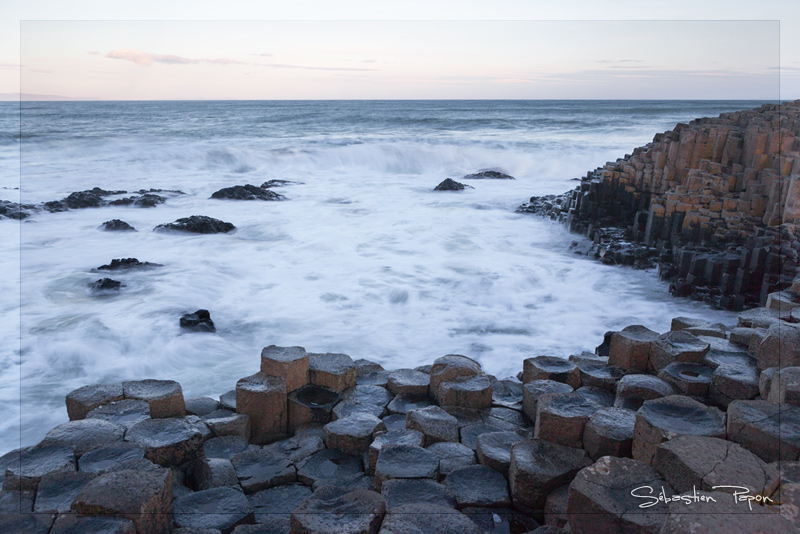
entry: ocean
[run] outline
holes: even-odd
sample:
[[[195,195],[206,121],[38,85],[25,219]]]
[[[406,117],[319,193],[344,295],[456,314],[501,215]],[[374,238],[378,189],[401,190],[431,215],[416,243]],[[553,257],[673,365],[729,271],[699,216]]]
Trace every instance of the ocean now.
[[[179,380],[186,397],[217,396],[234,388],[237,379],[258,371],[262,346],[299,344],[311,352],[339,352],[379,362],[387,368],[417,367],[452,352],[478,359],[486,371],[500,377],[517,375],[525,358],[544,354],[565,357],[596,347],[605,332],[636,323],[664,333],[675,316],[701,316],[730,324],[736,316],[690,300],[673,298],[654,272],[607,266],[569,251],[570,242],[581,239],[554,222],[514,212],[529,196],[564,192],[577,184],[571,180],[652,140],[654,135],[695,118],[756,107],[762,102],[728,101],[161,101],[157,102],[36,102],[0,103],[0,199],[33,204],[62,199],[72,192],[98,187],[109,190],[169,189],[183,191],[156,207],[108,206],[55,213],[38,212],[24,221],[0,220],[0,432],[0,453],[39,441],[51,427],[66,421],[64,395],[80,385],[146,378]],[[295,182],[275,190],[289,199],[281,202],[217,200],[208,198],[221,187],[262,183],[271,179]],[[196,235],[152,232],[154,226],[192,215],[206,215],[233,223],[238,228],[230,234]],[[181,331],[180,315],[207,308],[218,330],[213,334]],[[131,257],[164,265],[158,269],[108,274],[94,270],[116,258]],[[106,275],[125,284],[118,293],[97,296],[89,285]],[[461,180],[464,174],[492,168],[513,175],[517,180]],[[432,192],[447,176],[475,187],[461,192]],[[123,219],[138,232],[104,232],[98,227],[110,219]]]

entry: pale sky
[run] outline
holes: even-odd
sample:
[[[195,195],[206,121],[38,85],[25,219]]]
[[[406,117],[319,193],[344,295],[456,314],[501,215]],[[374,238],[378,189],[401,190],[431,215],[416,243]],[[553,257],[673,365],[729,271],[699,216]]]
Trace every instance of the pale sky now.
[[[87,0],[58,1],[30,0],[0,7],[0,93],[17,99],[16,93],[99,99],[280,99],[513,98],[800,99],[800,9],[798,1],[767,0],[757,3],[743,1],[597,2],[586,1],[542,2],[512,0],[437,2],[412,0],[392,5],[362,1],[269,3],[188,1],[116,3]]]

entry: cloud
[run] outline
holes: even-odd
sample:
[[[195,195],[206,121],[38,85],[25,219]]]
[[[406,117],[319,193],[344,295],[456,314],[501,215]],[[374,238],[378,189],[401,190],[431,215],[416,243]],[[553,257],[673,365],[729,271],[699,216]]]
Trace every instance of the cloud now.
[[[86,53],[89,55],[97,56],[101,55],[101,53],[97,51],[90,51]]]

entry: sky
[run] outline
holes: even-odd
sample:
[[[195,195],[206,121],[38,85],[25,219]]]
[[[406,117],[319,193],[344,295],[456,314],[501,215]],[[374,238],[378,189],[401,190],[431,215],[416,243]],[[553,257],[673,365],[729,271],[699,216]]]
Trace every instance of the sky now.
[[[219,99],[442,99],[455,98],[738,99],[771,100],[800,98],[800,2],[779,0],[747,1],[581,1],[544,2],[511,0],[444,2],[411,0],[389,4],[362,0],[274,2],[139,1],[133,4],[98,1],[13,0],[0,6],[0,98],[17,99],[20,93],[74,99],[126,100]]]

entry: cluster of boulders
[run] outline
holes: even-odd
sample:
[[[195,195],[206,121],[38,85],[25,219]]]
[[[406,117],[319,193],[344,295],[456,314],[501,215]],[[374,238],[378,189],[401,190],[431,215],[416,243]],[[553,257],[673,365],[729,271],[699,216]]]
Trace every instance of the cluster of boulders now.
[[[608,333],[598,350],[564,358],[541,356],[526,359],[519,377],[500,380],[483,372],[479,363],[462,355],[447,355],[424,367],[386,371],[379,364],[341,354],[308,353],[304,348],[269,346],[262,350],[260,371],[237,381],[235,388],[219,397],[185,398],[178,382],[152,379],[81,387],[65,397],[70,421],[52,429],[38,445],[13,451],[1,457],[0,530],[7,532],[231,533],[462,533],[729,532],[800,533],[800,310],[756,309],[742,312],[735,328],[688,318],[674,318],[670,332],[660,334],[639,325]]]

